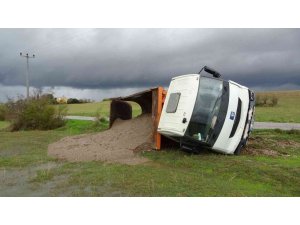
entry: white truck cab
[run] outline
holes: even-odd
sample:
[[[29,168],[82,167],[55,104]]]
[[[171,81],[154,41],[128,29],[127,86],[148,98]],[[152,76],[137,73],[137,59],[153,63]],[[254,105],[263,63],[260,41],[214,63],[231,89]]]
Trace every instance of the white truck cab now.
[[[201,70],[198,74],[191,74],[174,77],[170,84],[162,111],[158,127],[158,132],[163,135],[180,143],[181,148],[195,152],[199,151],[203,148],[208,148],[221,153],[230,154],[239,154],[242,148],[246,143],[249,135],[252,130],[254,119],[254,111],[255,99],[254,92],[243,86],[231,81],[227,81],[220,79],[220,75],[217,71],[205,66]]]

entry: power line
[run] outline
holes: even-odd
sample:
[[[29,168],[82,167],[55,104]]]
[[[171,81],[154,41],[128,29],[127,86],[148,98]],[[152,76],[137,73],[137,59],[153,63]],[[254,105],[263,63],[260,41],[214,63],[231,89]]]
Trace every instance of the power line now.
[[[27,101],[29,98],[29,58],[35,58],[35,55],[34,54],[31,56],[30,57],[28,53],[25,54],[27,55],[23,55],[21,51],[20,53],[20,56],[23,57],[27,58],[26,59],[27,65],[27,72],[26,79],[27,95]]]

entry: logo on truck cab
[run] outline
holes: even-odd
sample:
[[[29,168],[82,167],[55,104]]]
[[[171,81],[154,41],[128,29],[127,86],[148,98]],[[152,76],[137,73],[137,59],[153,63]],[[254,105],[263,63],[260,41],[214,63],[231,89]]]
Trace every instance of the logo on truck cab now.
[[[234,120],[235,116],[235,112],[232,111],[230,114],[230,119],[233,120]]]

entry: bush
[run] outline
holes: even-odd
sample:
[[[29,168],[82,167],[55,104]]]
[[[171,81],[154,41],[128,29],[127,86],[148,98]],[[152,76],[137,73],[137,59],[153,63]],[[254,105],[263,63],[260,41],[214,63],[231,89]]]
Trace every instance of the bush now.
[[[67,104],[76,104],[81,103],[78,99],[74,98],[70,98],[67,100]]]
[[[109,120],[109,118],[107,117],[102,116],[100,112],[101,112],[101,110],[99,107],[96,112],[95,117],[94,126],[100,126],[104,124],[108,124]]]
[[[262,104],[261,96],[257,94],[255,97],[255,106],[261,106]]]
[[[6,109],[5,105],[1,104],[0,105],[0,121],[4,121],[5,119]]]
[[[85,103],[89,103],[94,102],[92,100],[88,99],[82,99],[70,98],[67,100],[67,104],[74,104]]]
[[[271,106],[276,106],[278,103],[278,98],[276,96],[272,96],[271,99]]]
[[[20,99],[16,101],[9,101],[6,105],[6,111],[5,118],[11,122],[11,131],[26,130],[31,130],[35,129],[40,130],[45,130],[54,129],[62,126],[65,124],[64,117],[66,113],[66,108],[59,107],[57,111],[53,106],[49,105],[49,101],[44,98],[33,98],[29,100]]]
[[[271,95],[261,94],[256,94],[255,106],[269,106],[273,107],[277,105],[278,103],[278,97],[274,96],[276,95],[269,96]]]
[[[82,103],[89,103],[94,102],[90,99],[80,99],[79,102]]]
[[[48,94],[50,93],[41,95],[40,99],[41,98],[42,98],[46,99],[49,103],[50,104],[57,104],[57,102],[53,95],[54,94]]]
[[[262,95],[262,101],[263,105],[267,105],[268,96],[264,95],[263,97]]]

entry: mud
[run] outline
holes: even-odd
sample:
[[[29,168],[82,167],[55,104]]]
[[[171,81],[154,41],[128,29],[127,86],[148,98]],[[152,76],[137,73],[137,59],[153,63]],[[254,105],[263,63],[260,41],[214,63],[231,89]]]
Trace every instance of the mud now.
[[[143,163],[149,161],[135,153],[142,150],[151,150],[152,128],[152,123],[151,114],[145,114],[130,120],[121,120],[119,119],[115,121],[111,129],[95,134],[88,134],[66,137],[55,143],[48,145],[48,155],[54,157],[72,162],[85,161],[97,161],[114,162],[133,165]]]
[[[245,155],[258,155],[275,156],[281,156],[282,154],[276,151],[270,149],[266,149],[256,148],[247,147],[243,150],[242,154]]]
[[[290,155],[283,150],[286,148],[299,148],[300,144],[296,142],[288,140],[277,140],[279,141],[267,140],[272,143],[265,142],[267,141],[263,138],[261,137],[257,137],[253,138],[254,137],[250,138],[248,143],[246,147],[242,152],[242,154],[247,155],[256,155],[275,156],[288,156]],[[278,151],[272,149],[275,145],[280,147],[281,149],[282,150]],[[256,144],[259,143],[258,145]]]
[[[61,164],[53,162],[46,163],[29,167],[20,169],[18,168],[11,169],[1,168],[0,171],[0,197],[9,197],[26,196],[30,197],[43,196],[51,196],[51,190],[56,187],[60,183],[66,181],[66,176],[57,176],[52,180],[42,184],[37,184],[30,182],[36,175],[37,171],[44,170],[49,170],[60,167]]]

